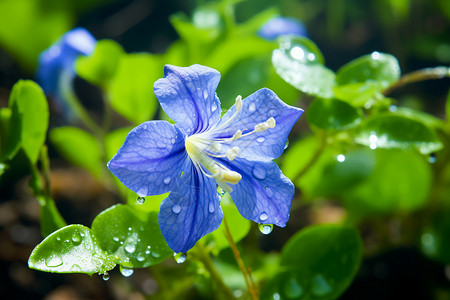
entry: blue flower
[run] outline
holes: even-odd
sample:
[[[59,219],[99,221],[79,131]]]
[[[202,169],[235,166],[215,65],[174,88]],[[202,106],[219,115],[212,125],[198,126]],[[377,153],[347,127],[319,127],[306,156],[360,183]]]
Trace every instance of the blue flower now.
[[[95,38],[85,28],[76,28],[66,33],[50,47],[41,53],[39,57],[37,76],[37,80],[46,94],[56,98],[62,108],[66,108],[64,101],[64,93],[63,89],[72,90],[72,81],[75,76],[74,64],[77,58],[81,55],[88,55],[92,53],[96,44]]]
[[[307,34],[306,30],[302,22],[294,18],[284,17],[279,17],[268,20],[261,28],[258,33],[262,38],[269,40],[273,40],[282,35],[291,35],[306,36]]]
[[[239,211],[246,219],[265,224],[273,224],[284,227],[289,217],[290,207],[294,192],[294,185],[280,170],[272,160],[280,156],[284,149],[290,130],[304,110],[284,104],[270,89],[261,89],[244,99],[238,96],[235,104],[220,118],[221,113],[220,102],[215,93],[220,79],[220,72],[198,64],[186,68],[167,65],[165,69],[165,77],[155,82],[154,91],[162,107],[169,117],[177,123],[173,125],[165,121],[148,121],[131,130],[122,146],[108,164],[109,169],[126,186],[141,196],[153,195],[171,192],[167,198],[162,202],[159,214],[159,224],[164,237],[171,249],[177,252],[186,252],[204,235],[217,229],[223,217],[217,185],[230,194]]]

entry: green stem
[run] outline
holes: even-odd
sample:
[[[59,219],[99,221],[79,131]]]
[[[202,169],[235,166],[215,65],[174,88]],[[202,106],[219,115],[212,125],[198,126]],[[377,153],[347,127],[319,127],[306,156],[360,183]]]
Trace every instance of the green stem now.
[[[394,90],[405,85],[416,82],[424,81],[426,80],[441,79],[445,77],[450,77],[450,68],[442,66],[438,67],[428,68],[412,72],[404,75],[397,81],[381,93],[385,96],[389,94]]]
[[[259,298],[259,293],[257,288],[252,278],[251,274],[251,270],[246,268],[244,263],[237,248],[236,244],[235,244],[228,226],[225,216],[224,216],[223,220],[225,228],[225,235],[230,244],[230,246],[232,250],[239,267],[244,277],[244,279],[252,299],[253,300],[258,300]]]
[[[229,288],[224,282],[221,276],[218,271],[214,265],[212,260],[201,241],[199,242],[198,242],[196,246],[197,252],[199,259],[203,264],[207,270],[210,274],[211,278],[216,282],[217,286],[223,293],[227,300],[228,299],[236,299],[232,292]]]
[[[298,181],[316,162],[322,153],[325,148],[326,144],[326,140],[327,136],[325,134],[321,134],[319,138],[319,144],[311,159],[308,162],[297,174],[292,180],[294,183]]]

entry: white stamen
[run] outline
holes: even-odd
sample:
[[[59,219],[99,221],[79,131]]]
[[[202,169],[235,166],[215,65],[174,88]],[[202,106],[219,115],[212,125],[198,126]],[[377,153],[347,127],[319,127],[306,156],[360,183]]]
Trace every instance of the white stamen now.
[[[272,117],[271,117],[265,122],[268,124],[269,128],[274,128],[276,124],[276,123],[275,119]]]
[[[242,106],[242,97],[243,96],[239,95],[236,97],[235,104],[236,110],[237,112],[241,110]]]
[[[227,158],[231,161],[235,159],[237,156],[240,149],[238,148],[240,147],[234,147],[230,149],[229,149],[226,154]]]
[[[231,137],[231,141],[237,140],[238,139],[242,136],[242,132],[241,130],[237,130],[234,134],[232,138]]]

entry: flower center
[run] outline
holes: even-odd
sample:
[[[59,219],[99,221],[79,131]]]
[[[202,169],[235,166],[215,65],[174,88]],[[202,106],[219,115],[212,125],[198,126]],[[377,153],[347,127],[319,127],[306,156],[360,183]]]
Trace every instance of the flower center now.
[[[217,127],[213,126],[210,130],[192,135],[187,137],[185,141],[185,147],[188,155],[196,167],[200,169],[204,175],[210,178],[214,178],[220,187],[227,192],[231,192],[232,188],[227,184],[236,184],[241,180],[242,176],[237,172],[231,170],[223,164],[219,162],[217,158],[226,158],[231,161],[238,157],[240,152],[240,148],[236,146],[232,146],[233,142],[251,134],[258,132],[262,132],[270,128],[274,128],[276,124],[275,120],[272,116],[266,121],[255,125],[253,130],[245,133],[242,132],[249,131],[245,128],[236,130],[232,137],[228,138],[212,138],[216,132],[220,132],[220,129],[233,120],[242,108],[242,97],[238,96],[235,103],[236,111],[226,122]],[[225,143],[227,147],[222,147]],[[226,152],[222,148],[227,148]]]

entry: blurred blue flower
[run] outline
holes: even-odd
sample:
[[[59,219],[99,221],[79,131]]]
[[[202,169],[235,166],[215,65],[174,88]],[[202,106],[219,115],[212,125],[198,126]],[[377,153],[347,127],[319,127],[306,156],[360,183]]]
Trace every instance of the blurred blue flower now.
[[[148,121],[134,128],[128,135],[123,145],[108,164],[109,169],[121,182],[140,196],[154,195],[171,192],[161,205],[159,216],[160,228],[169,246],[176,252],[186,252],[204,235],[217,229],[223,217],[217,185],[230,194],[240,213],[247,219],[264,224],[273,224],[284,227],[289,217],[290,207],[294,191],[293,183],[286,177],[272,160],[280,156],[284,149],[290,130],[304,110],[287,105],[281,101],[274,92],[266,88],[258,90],[244,100],[238,95],[235,104],[220,118],[221,113],[220,102],[215,93],[220,79],[220,72],[198,64],[186,68],[167,65],[165,69],[165,77],[155,82],[154,91],[162,107],[169,117],[177,123],[173,125],[165,121]]]
[[[271,19],[264,24],[260,29],[258,33],[262,38],[269,40],[273,40],[282,35],[289,35],[287,34],[302,36],[307,36],[307,32],[302,22],[297,19],[288,17],[277,17],[272,19]]]
[[[78,56],[91,54],[95,48],[96,42],[95,38],[84,28],[76,28],[66,33],[50,47],[41,53],[39,57],[37,76],[37,81],[42,87],[45,93],[55,98],[58,103],[64,110],[67,106],[64,101],[65,95],[65,90],[72,91],[72,83],[75,73],[74,64]]]

